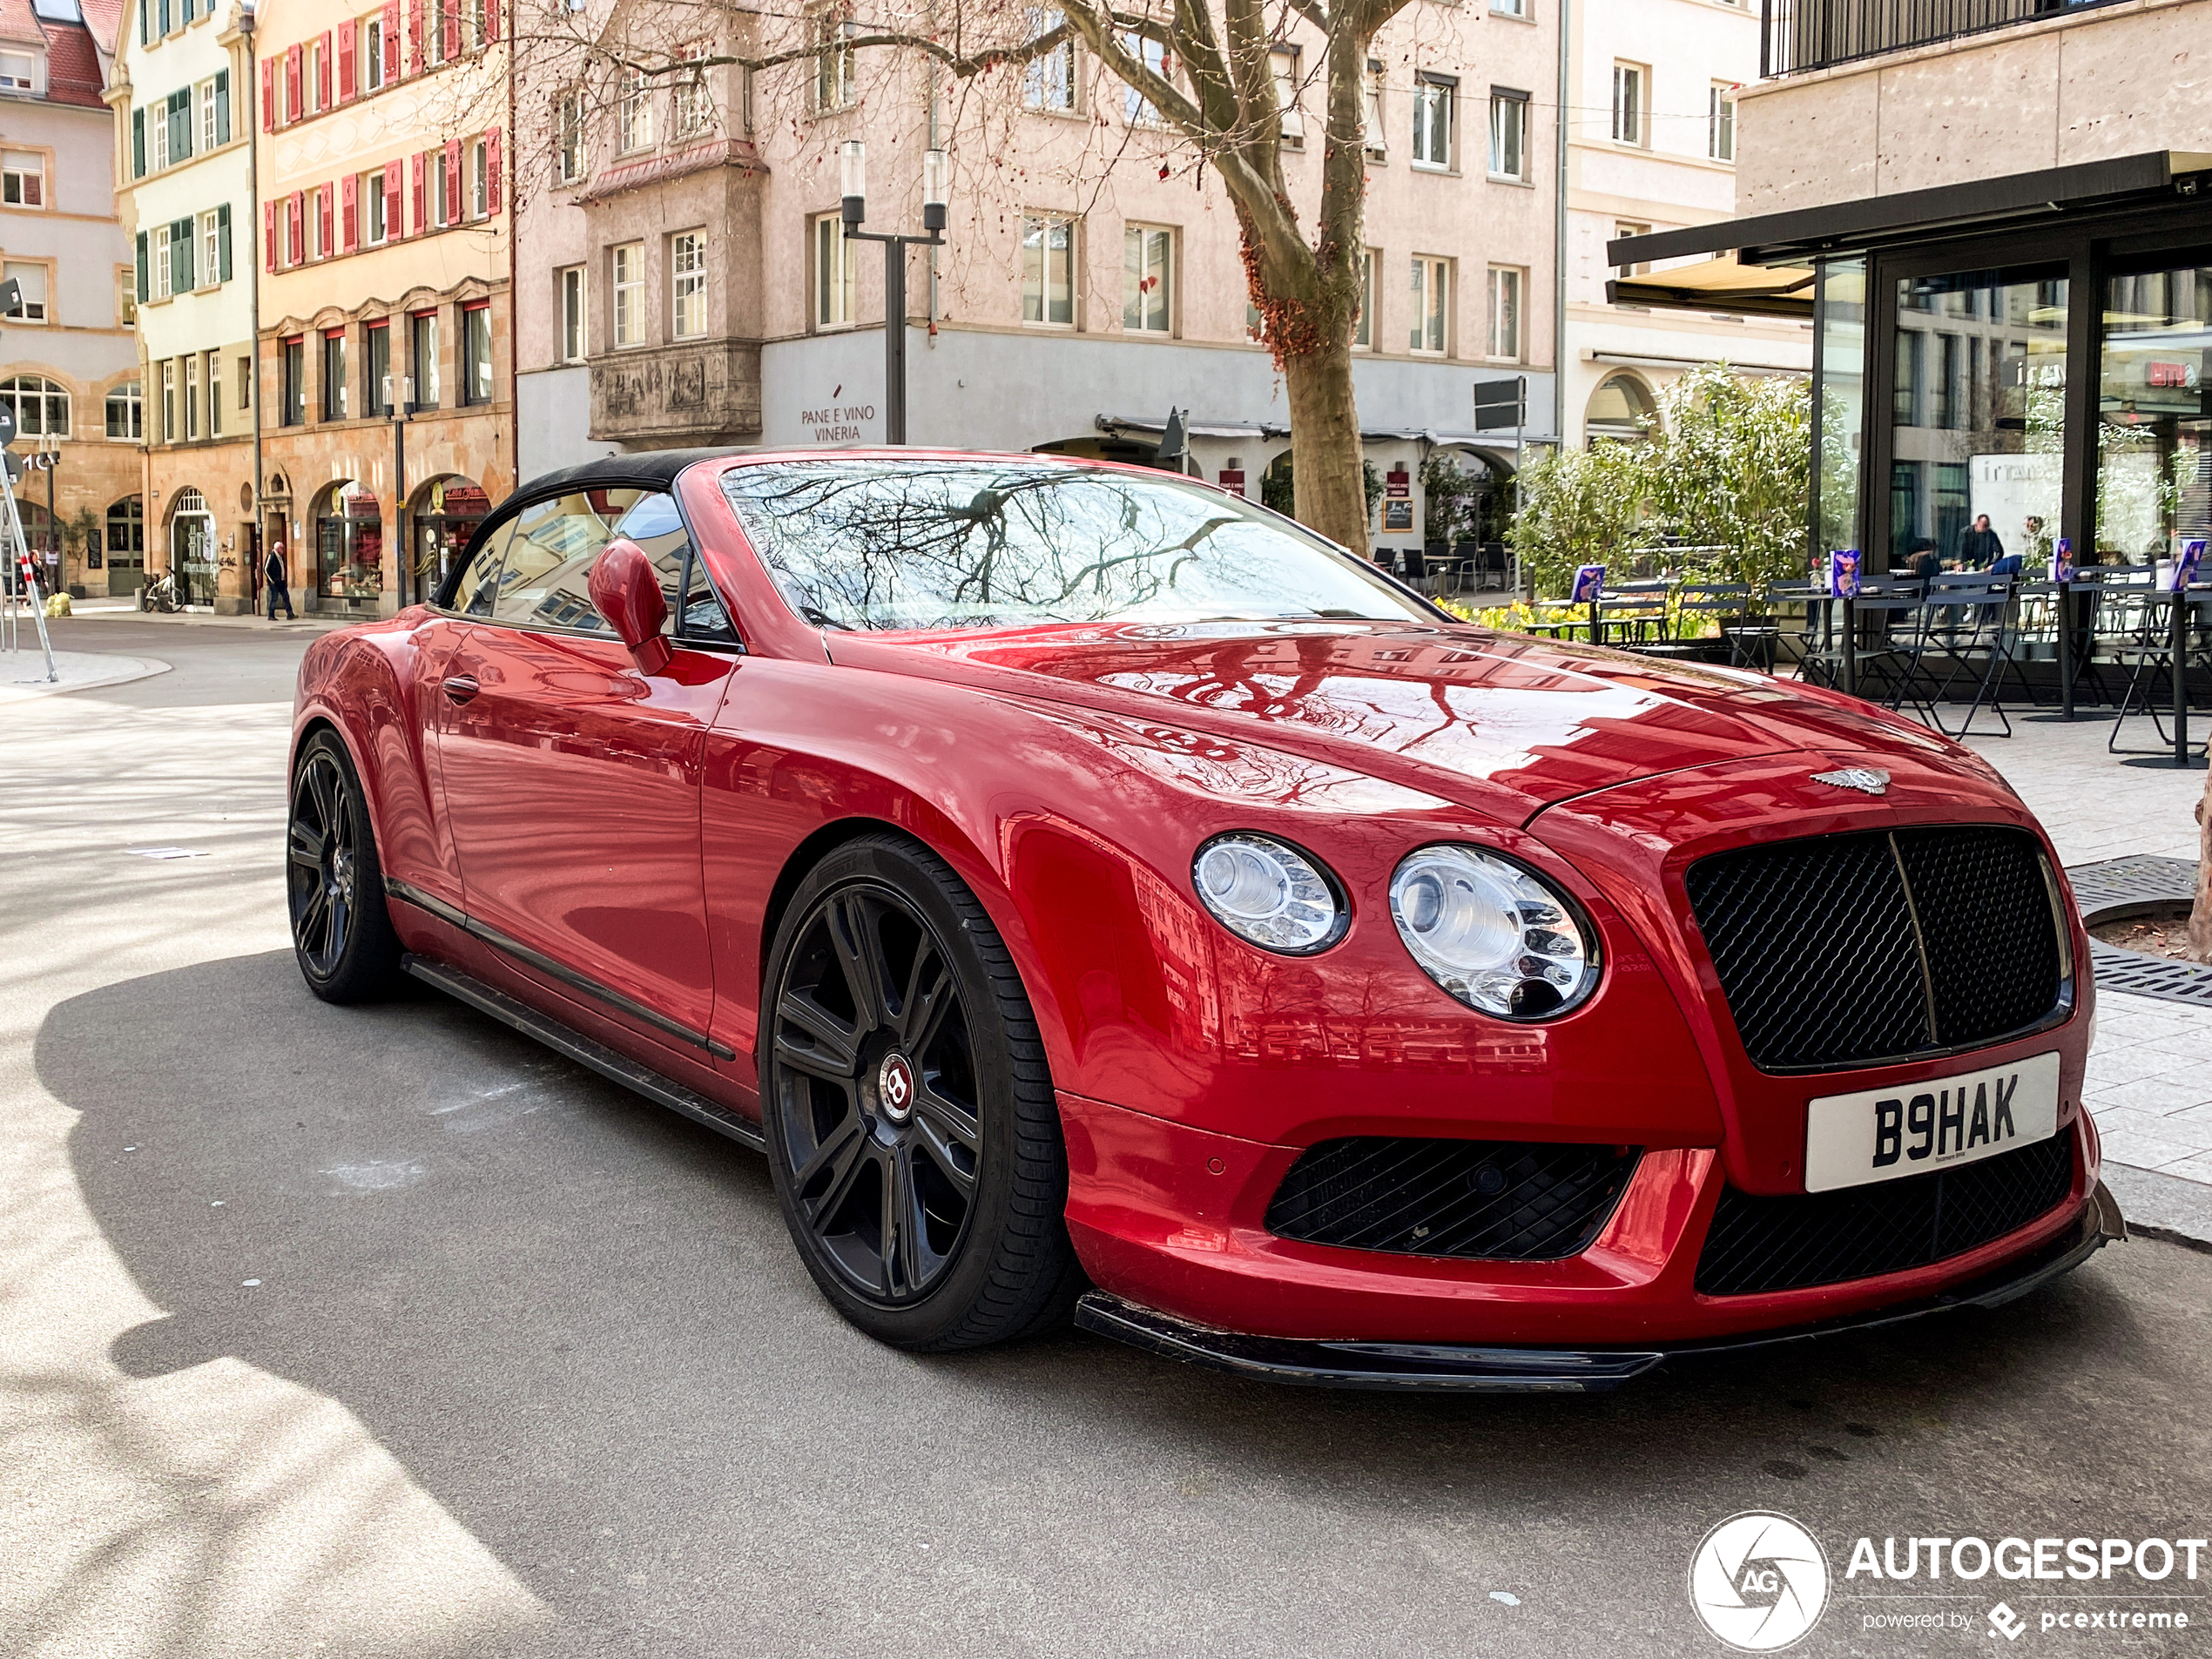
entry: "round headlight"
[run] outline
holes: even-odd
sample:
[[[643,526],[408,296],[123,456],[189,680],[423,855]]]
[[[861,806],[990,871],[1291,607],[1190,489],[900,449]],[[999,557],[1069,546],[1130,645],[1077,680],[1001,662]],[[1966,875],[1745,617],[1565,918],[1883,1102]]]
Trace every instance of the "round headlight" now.
[[[1350,920],[1337,885],[1317,862],[1289,844],[1264,835],[1239,832],[1217,836],[1203,845],[1193,860],[1193,883],[1206,908],[1232,933],[1264,948],[1286,954],[1310,954],[1329,948],[1341,937]]]
[[[1503,1018],[1527,1021],[1557,1016],[1584,1001],[1598,983],[1599,968],[1597,938],[1570,901],[1533,873],[1494,853],[1468,846],[1443,844],[1420,848],[1399,863],[1390,887],[1390,905],[1396,927],[1415,961],[1445,991],[1473,1008]]]

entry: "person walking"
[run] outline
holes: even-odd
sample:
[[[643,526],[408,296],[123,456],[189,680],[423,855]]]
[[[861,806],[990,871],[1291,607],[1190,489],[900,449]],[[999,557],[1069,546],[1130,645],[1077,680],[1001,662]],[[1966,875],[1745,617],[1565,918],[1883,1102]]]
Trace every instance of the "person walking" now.
[[[1987,570],[1999,559],[2006,556],[2000,537],[1992,529],[1989,516],[1984,514],[1976,517],[1971,529],[1961,536],[1959,550],[1960,569],[1967,570]]]
[[[281,542],[273,543],[266,560],[263,571],[267,594],[266,618],[274,621],[279,604],[282,604],[287,620],[296,620],[289,596],[287,569],[285,547]]]

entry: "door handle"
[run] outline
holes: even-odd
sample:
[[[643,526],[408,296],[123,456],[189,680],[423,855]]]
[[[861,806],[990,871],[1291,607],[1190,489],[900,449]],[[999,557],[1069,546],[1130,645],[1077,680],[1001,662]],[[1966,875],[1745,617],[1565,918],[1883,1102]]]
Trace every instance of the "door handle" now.
[[[476,696],[480,690],[479,683],[474,677],[467,675],[453,675],[446,678],[442,683],[443,694],[455,704],[465,704]]]

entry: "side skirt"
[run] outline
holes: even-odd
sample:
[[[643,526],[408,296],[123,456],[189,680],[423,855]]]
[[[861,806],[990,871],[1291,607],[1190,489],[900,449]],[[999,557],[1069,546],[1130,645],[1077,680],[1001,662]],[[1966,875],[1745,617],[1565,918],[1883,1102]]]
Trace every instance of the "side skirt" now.
[[[765,1150],[761,1130],[719,1103],[529,1007],[457,969],[409,954],[403,957],[402,967],[412,975],[657,1103],[674,1110],[757,1151]]]

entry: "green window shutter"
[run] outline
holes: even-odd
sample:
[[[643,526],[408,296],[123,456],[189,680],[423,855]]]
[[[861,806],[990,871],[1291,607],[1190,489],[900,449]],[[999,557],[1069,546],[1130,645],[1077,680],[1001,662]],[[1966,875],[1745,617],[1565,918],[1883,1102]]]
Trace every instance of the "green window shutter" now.
[[[136,296],[138,302],[145,303],[149,300],[148,240],[147,232],[138,232],[136,238]]]
[[[152,0],[140,0],[138,10],[139,37],[142,46],[150,45],[152,36]]]
[[[165,37],[171,31],[170,0],[157,0],[158,10],[158,32]]]
[[[143,178],[146,172],[145,111],[142,108],[132,111],[132,156],[134,178]]]
[[[230,204],[225,203],[218,206],[219,271],[217,279],[222,282],[228,282],[233,277],[232,216]]]
[[[172,293],[189,293],[193,286],[192,261],[192,222],[188,218],[174,221],[171,227],[172,282]]]
[[[191,92],[186,89],[172,95],[171,156],[172,159],[190,157],[193,152]]]
[[[220,71],[215,78],[214,94],[217,106],[216,114],[217,125],[216,140],[219,145],[229,143],[232,136],[232,120],[228,71]]]

